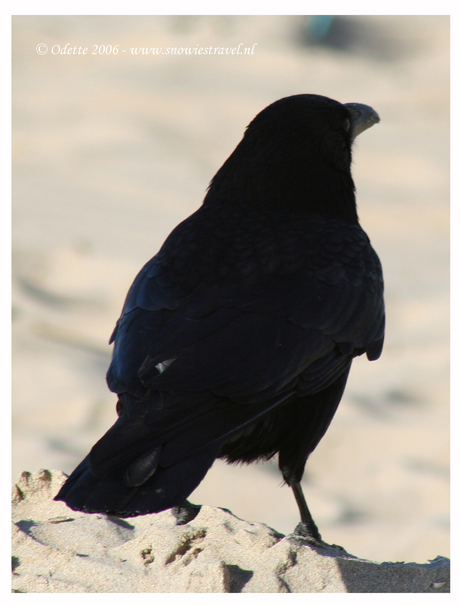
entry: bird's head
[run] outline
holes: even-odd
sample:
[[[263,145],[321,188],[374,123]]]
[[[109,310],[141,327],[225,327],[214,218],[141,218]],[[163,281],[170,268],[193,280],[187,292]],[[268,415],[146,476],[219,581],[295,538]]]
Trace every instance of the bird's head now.
[[[299,212],[303,209],[321,215],[349,220],[357,220],[354,196],[354,186],[351,174],[351,149],[354,139],[361,133],[379,121],[379,116],[370,106],[356,103],[343,104],[323,96],[310,94],[301,94],[280,99],[262,110],[249,124],[241,142],[213,179],[208,195],[212,200],[217,192],[231,198],[234,204],[241,203],[268,209]]]

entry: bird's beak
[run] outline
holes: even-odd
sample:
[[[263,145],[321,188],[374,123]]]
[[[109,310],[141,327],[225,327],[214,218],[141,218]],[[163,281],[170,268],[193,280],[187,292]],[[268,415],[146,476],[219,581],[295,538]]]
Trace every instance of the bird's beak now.
[[[345,107],[349,110],[352,124],[351,137],[352,142],[360,134],[380,121],[380,119],[376,111],[369,106],[357,103],[345,103]]]

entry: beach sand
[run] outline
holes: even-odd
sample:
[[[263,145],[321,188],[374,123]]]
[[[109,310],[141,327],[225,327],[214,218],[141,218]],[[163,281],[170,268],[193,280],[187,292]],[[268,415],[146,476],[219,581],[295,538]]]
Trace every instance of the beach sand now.
[[[225,509],[203,506],[195,519],[186,525],[176,527],[175,519],[169,511],[126,519],[103,515],[74,512],[63,503],[50,500],[65,480],[65,475],[58,471],[41,470],[35,474],[22,474],[13,489],[13,593],[252,593],[448,593],[450,589],[450,563],[447,558],[438,557],[424,564],[406,563],[375,563],[356,558],[336,545],[323,549],[313,547],[299,537],[285,536],[263,524],[240,519]]]

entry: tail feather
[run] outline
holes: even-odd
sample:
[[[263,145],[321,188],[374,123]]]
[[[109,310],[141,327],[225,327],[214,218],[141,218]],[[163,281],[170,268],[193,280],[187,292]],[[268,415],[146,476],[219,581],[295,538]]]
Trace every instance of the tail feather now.
[[[93,513],[103,513],[126,517],[163,511],[182,503],[200,483],[213,463],[219,452],[221,444],[213,445],[189,457],[170,467],[164,468],[158,466],[153,474],[140,486],[128,486],[125,477],[125,470],[122,466],[112,470],[97,478],[91,471],[88,456],[84,459],[67,480],[54,500],[64,501],[71,509]]]
[[[140,402],[134,412],[123,413],[112,427],[93,447],[90,453],[70,476],[55,499],[65,501],[71,509],[95,513],[108,513],[125,517],[157,512],[176,506],[183,502],[198,485],[221,452],[223,444],[236,432],[240,431],[292,396],[291,391],[279,396],[250,406],[229,401],[219,407],[219,399],[211,394],[204,399],[205,405],[191,412],[185,420],[181,419],[163,429],[164,419],[155,424],[148,422],[148,414],[140,406],[147,408],[150,401],[146,398]]]
[[[160,457],[161,447],[158,447],[153,450],[148,452],[137,459],[126,468],[124,474],[124,479],[127,486],[135,487],[144,484],[156,471]]]

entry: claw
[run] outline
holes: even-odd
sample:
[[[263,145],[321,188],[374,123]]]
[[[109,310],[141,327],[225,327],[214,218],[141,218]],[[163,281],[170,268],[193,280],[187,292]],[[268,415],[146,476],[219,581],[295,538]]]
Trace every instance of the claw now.
[[[313,536],[313,535],[307,524],[300,522],[296,527],[294,531],[293,535],[301,538],[313,546],[322,549],[331,549],[331,548],[344,553],[345,554],[347,553],[345,549],[339,545],[333,544],[329,544],[322,540],[321,536],[318,532],[317,536]]]
[[[176,525],[184,525],[193,520],[198,514],[201,508],[201,506],[190,503],[187,499],[179,505],[172,508],[171,511],[176,519]]]

